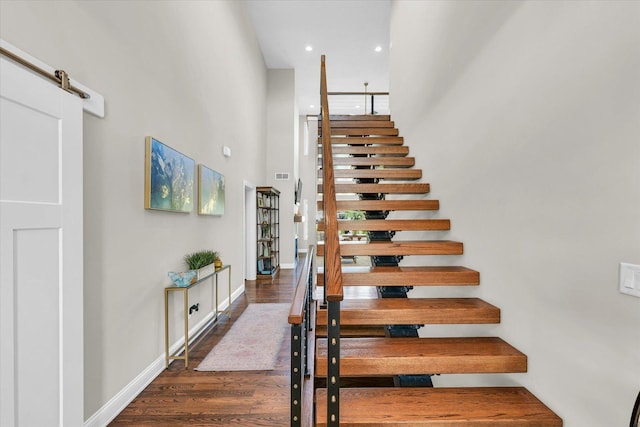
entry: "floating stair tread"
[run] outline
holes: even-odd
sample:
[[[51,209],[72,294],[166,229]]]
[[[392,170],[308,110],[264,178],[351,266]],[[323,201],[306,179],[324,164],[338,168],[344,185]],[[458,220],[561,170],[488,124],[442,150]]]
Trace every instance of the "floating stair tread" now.
[[[394,122],[389,120],[331,120],[330,123],[332,128],[358,128],[362,127],[367,128],[391,128],[395,127]],[[322,121],[318,121],[318,128],[321,129],[322,125]]]
[[[341,325],[340,336],[343,337],[386,337],[385,329],[379,325]],[[316,337],[327,337],[327,329],[326,325],[316,324],[315,333]]]
[[[386,168],[398,168],[411,167],[415,165],[415,158],[411,157],[396,157],[379,156],[375,157],[334,157],[333,162],[334,166],[383,166]]]
[[[345,338],[340,340],[340,376],[356,376],[416,374],[500,373],[521,373],[527,371],[527,357],[522,353],[498,337],[433,338]],[[327,376],[327,339],[318,339],[316,346],[316,376]]]
[[[449,324],[487,324],[500,322],[500,309],[478,298],[381,298],[377,299],[346,299],[341,302],[340,325],[376,325]],[[327,309],[317,309],[317,325],[327,325]]]
[[[409,231],[432,230],[450,230],[450,220],[446,219],[403,219],[391,220],[385,219],[383,220],[338,220],[338,230],[384,231]],[[318,224],[318,230],[322,232],[325,228],[325,222],[321,220]]]
[[[339,211],[344,210],[378,211],[415,210],[439,210],[439,200],[420,200],[410,199],[408,200],[338,200],[336,204]],[[317,210],[323,210],[322,201],[317,201]]]
[[[380,145],[401,146],[404,142],[404,138],[400,136],[391,136],[387,135],[383,136],[340,136],[332,135],[331,141],[333,145],[347,144],[350,145],[373,145],[371,144]],[[335,149],[336,147],[332,151],[335,155]]]
[[[391,135],[396,136],[399,134],[399,130],[396,128],[389,128],[367,127],[347,128],[343,128],[331,127],[331,135],[348,135],[346,136],[355,135]]]
[[[369,387],[340,389],[340,426],[345,427],[369,427],[376,426],[399,427],[428,427],[432,426],[455,427],[465,426],[482,427],[510,426],[519,427],[562,427],[562,420],[524,387],[439,388],[388,388]],[[323,427],[327,426],[327,389],[317,389],[316,427]]]
[[[391,180],[414,180],[422,178],[422,169],[389,169],[385,168],[383,169],[334,169],[334,178],[340,178],[363,179],[363,178]],[[319,170],[319,177],[322,178],[322,170]]]
[[[420,255],[459,255],[463,253],[463,244],[459,242],[443,240],[433,240],[429,241],[389,241],[364,243],[354,242],[340,242],[340,252],[341,256],[365,256]],[[317,248],[318,250],[318,256],[324,256],[324,243],[319,243]]]
[[[390,115],[374,115],[367,114],[363,115],[330,115],[330,121],[353,121],[357,120],[364,121],[369,121],[373,120],[380,121],[390,121]],[[323,120],[321,119],[318,121],[320,122]]]
[[[397,156],[405,156],[409,154],[409,149],[407,146],[395,145],[390,146],[336,146],[332,148],[333,155],[340,154],[363,155],[369,154],[372,155]]]
[[[479,272],[465,267],[457,266],[411,266],[401,267],[385,266],[383,267],[370,267],[367,271],[349,272],[347,268],[343,268],[342,277],[344,286],[461,286],[479,286],[480,276]],[[323,273],[318,273],[318,286],[323,286],[324,281],[324,277]]]
[[[430,185],[427,183],[409,183],[405,184],[335,184],[336,193],[370,193],[393,194],[424,194],[430,192]],[[322,193],[322,184],[318,184],[318,193]]]

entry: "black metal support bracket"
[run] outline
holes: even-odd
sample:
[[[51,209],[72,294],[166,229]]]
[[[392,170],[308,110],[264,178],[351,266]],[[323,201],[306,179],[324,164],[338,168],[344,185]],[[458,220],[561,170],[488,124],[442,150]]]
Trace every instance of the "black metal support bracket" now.
[[[396,232],[394,231],[369,231],[368,233],[368,237],[370,241],[389,241],[395,236]]]
[[[399,262],[403,259],[403,256],[372,256],[371,258],[374,265],[377,266],[398,266]]]
[[[365,211],[365,219],[370,220],[381,220],[386,219],[390,211]]]

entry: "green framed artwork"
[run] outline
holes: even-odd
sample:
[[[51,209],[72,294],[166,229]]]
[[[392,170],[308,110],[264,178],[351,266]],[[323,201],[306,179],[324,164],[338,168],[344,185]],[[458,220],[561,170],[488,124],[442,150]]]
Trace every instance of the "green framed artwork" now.
[[[144,208],[149,209],[188,213],[193,211],[195,161],[189,157],[166,145],[149,135],[146,139],[145,164],[145,181]]]
[[[198,195],[198,214],[203,215],[223,215],[225,208],[225,179],[223,175],[199,163],[198,168],[198,182],[199,186]]]

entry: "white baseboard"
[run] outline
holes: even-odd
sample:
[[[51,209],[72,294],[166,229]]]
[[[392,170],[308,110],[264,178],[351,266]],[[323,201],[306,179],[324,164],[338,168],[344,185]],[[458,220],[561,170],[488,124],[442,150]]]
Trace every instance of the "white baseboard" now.
[[[163,352],[146,368],[95,413],[84,422],[84,427],[105,427],[139,394],[159,375],[165,370],[165,354]],[[209,324],[216,320],[212,311],[189,331],[190,339],[190,344],[204,331]],[[181,337],[170,346],[170,354],[173,354],[181,348],[185,337]],[[235,301],[238,297],[244,293],[245,288],[243,284],[242,286],[232,293],[231,302]],[[229,298],[227,298],[218,305],[218,317],[229,305]]]
[[[234,301],[245,292],[245,286],[243,283],[237,290],[232,293],[231,298],[232,302]],[[229,305],[229,298],[225,298],[218,306],[218,311],[225,310]]]
[[[294,269],[295,267],[295,263],[281,263],[280,266],[281,269]]]

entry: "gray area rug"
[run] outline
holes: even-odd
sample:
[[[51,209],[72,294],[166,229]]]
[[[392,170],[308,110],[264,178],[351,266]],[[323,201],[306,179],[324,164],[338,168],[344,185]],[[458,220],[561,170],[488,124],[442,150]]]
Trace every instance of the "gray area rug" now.
[[[199,371],[239,371],[262,370],[273,370],[284,337],[288,330],[288,315],[290,307],[290,303],[263,303],[259,304],[250,304],[221,340],[209,353],[195,369]]]

